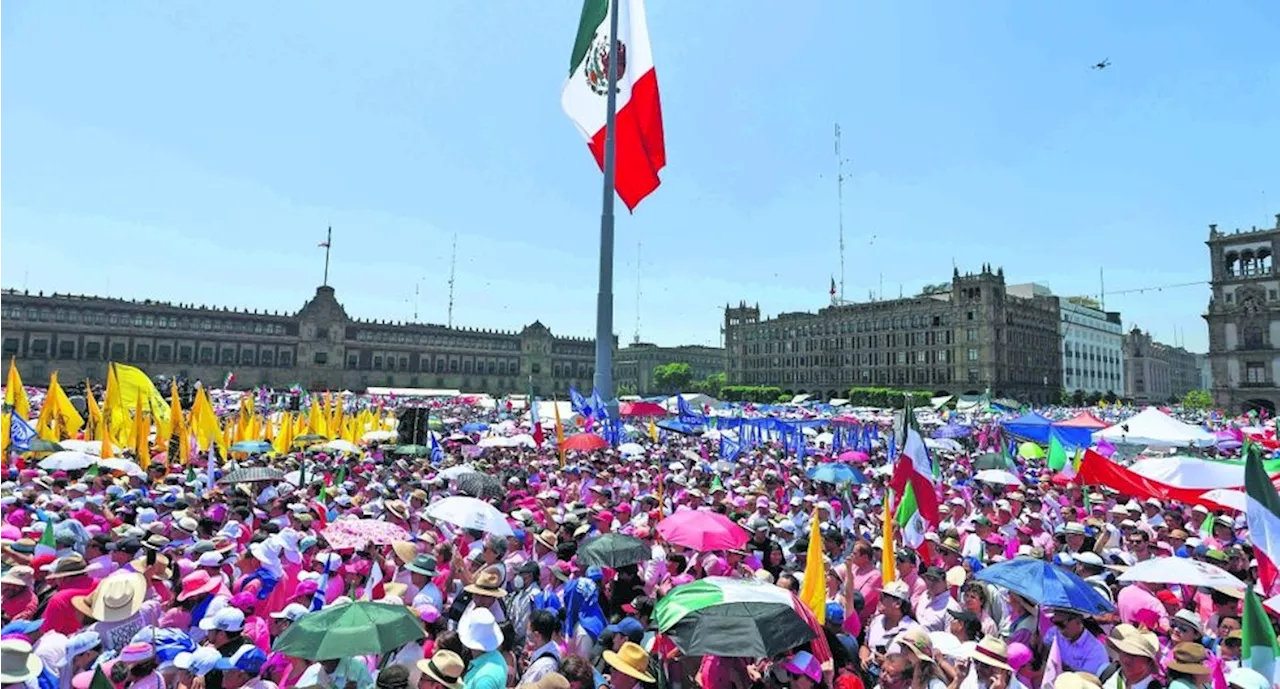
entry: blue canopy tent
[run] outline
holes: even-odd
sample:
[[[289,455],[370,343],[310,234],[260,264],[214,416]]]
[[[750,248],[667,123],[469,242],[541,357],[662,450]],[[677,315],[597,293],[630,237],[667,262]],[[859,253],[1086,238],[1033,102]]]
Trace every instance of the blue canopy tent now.
[[[1050,428],[1052,423],[1049,419],[1034,412],[1030,412],[1022,416],[1002,424],[1005,430],[1019,438],[1032,441],[1041,444],[1047,444],[1049,440]]]

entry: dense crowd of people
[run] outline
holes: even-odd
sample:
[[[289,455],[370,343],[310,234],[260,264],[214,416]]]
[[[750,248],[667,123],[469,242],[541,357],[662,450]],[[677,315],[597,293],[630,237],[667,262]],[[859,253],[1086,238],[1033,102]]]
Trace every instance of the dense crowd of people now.
[[[638,453],[604,449],[558,453],[551,438],[540,449],[474,446],[488,431],[461,434],[461,425],[520,417],[506,408],[445,405],[439,412],[457,422],[440,437],[444,457],[397,455],[390,445],[370,444],[353,453],[309,452],[215,455],[216,471],[202,452],[188,465],[153,460],[146,472],[41,469],[38,456],[6,457],[3,479],[3,616],[0,683],[34,689],[456,689],[641,687],[710,688],[798,687],[964,689],[1201,687],[1255,689],[1273,682],[1242,662],[1244,589],[1122,580],[1123,573],[1152,558],[1180,558],[1222,570],[1266,597],[1243,515],[1057,480],[1041,459],[1018,459],[1018,486],[974,481],[969,441],[957,451],[936,451],[941,519],[917,546],[885,518],[892,432],[888,424],[852,483],[810,479],[811,469],[831,458],[816,444],[801,452],[768,439],[725,461],[715,440],[696,435],[637,433]],[[812,638],[766,657],[688,654],[690,634],[661,626],[673,589],[726,579],[800,594],[819,575],[820,611],[804,607]],[[376,653],[337,656],[301,646],[294,639],[337,636],[339,628],[304,628],[310,621],[365,600],[395,608],[413,621],[412,639]],[[1054,606],[985,580],[982,571],[1024,559],[1074,573],[1104,605],[1095,611]],[[739,547],[702,549],[665,537],[663,521],[688,510],[720,514],[746,533]],[[584,563],[583,550],[611,533],[639,539],[646,556],[617,567]],[[475,525],[433,514],[432,505],[466,494],[502,513],[502,524]],[[381,625],[369,621],[342,639],[365,641],[386,635]],[[277,468],[284,477],[223,480],[254,468]]]

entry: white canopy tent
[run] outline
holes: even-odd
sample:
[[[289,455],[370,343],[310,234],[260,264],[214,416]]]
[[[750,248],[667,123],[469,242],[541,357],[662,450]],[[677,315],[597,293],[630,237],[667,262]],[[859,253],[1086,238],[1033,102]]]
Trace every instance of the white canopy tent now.
[[[1173,418],[1154,407],[1149,407],[1123,422],[1093,433],[1092,438],[1095,443],[1103,439],[1113,443],[1124,443],[1163,447],[1182,447],[1187,446],[1206,447],[1213,446],[1216,442],[1215,434],[1198,426],[1184,423]]]
[[[707,395],[700,393],[683,393],[681,396],[695,411],[702,412],[704,405],[712,407],[716,407],[720,404],[717,400]],[[662,403],[662,406],[671,412],[676,412],[678,403],[676,396],[671,396]]]

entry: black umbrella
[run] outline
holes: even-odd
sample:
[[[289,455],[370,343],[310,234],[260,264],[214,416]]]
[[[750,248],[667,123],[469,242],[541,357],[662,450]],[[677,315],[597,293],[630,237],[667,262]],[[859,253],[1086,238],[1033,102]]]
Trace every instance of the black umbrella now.
[[[577,558],[579,564],[586,566],[601,566],[615,569],[625,566],[652,560],[652,551],[649,545],[640,539],[632,536],[615,533],[607,533],[586,541],[578,551]]]
[[[1012,462],[1003,453],[990,452],[981,455],[974,460],[973,465],[973,470],[1000,469],[1007,469],[1011,470],[1016,468]]]
[[[506,495],[500,478],[475,472],[469,472],[458,476],[456,480],[458,491],[463,494],[482,499],[502,499]]]
[[[222,484],[227,484],[274,481],[283,479],[285,474],[281,471],[277,469],[268,467],[251,467],[231,472],[218,481]]]

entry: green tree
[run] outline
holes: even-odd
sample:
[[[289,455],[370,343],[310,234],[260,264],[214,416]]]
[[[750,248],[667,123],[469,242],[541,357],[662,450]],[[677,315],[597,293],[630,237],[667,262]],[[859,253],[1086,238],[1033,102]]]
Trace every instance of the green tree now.
[[[1071,393],[1071,405],[1077,407],[1082,407],[1086,405],[1086,393],[1081,389],[1077,389]]]
[[[1058,395],[1059,403],[1060,405],[1068,406],[1072,404],[1072,395],[1064,388],[1060,386]]]
[[[638,394],[635,385],[627,383],[622,383],[617,385],[617,393],[619,396],[630,395],[634,395]]]
[[[1103,395],[1095,391],[1088,393],[1085,397],[1085,404],[1088,406],[1096,406],[1103,400]]]
[[[1103,400],[1108,404],[1115,404],[1119,399],[1117,395],[1114,391],[1108,390],[1105,394]]]
[[[680,362],[673,362],[668,364],[659,365],[654,368],[653,373],[654,384],[661,390],[668,393],[676,393],[688,390],[692,381],[692,369],[688,363]]]
[[[721,392],[727,382],[727,375],[723,372],[710,374],[707,378],[693,382],[692,386],[694,391],[706,394],[717,399],[721,397]]]
[[[1197,389],[1186,392],[1181,402],[1184,407],[1192,409],[1210,409],[1213,405],[1212,395],[1208,391]]]

